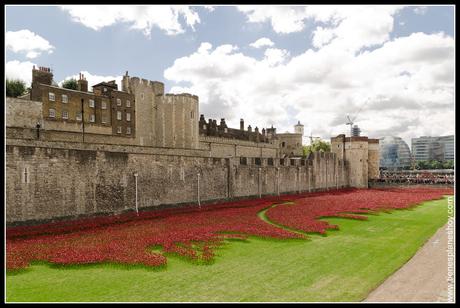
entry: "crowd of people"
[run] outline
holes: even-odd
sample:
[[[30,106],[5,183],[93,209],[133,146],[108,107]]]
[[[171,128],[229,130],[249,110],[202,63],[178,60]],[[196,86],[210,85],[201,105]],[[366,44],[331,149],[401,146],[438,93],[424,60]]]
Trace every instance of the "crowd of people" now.
[[[454,184],[454,174],[431,173],[427,172],[421,173],[412,173],[390,172],[381,172],[378,182],[393,183],[419,184]]]

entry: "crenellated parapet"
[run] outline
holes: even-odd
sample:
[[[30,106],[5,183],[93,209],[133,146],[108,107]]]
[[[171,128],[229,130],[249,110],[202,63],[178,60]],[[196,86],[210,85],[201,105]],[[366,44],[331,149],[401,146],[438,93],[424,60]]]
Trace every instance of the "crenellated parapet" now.
[[[206,121],[204,116],[202,113],[199,120],[199,131],[200,135],[205,136],[212,136],[229,139],[244,140],[259,143],[270,143],[274,139],[272,134],[268,133],[269,129],[263,128],[260,132],[257,126],[253,130],[251,125],[248,126],[247,130],[245,130],[244,125],[244,121],[245,120],[241,119],[240,124],[240,128],[238,129],[228,127],[225,121],[225,118],[221,118],[219,125],[216,120],[211,118]]]

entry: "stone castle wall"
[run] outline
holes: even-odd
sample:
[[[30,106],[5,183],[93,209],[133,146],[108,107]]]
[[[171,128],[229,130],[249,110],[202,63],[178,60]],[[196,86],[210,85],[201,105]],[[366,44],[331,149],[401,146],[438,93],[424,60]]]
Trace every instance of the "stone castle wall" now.
[[[249,157],[266,157],[279,158],[279,153],[278,144],[275,140],[270,143],[258,143],[250,141],[235,139],[229,139],[217,137],[199,136],[199,143],[201,149],[209,151],[211,156],[216,157],[227,157],[231,156],[236,157],[242,156]]]
[[[200,150],[184,150],[179,153],[174,149],[164,149],[151,147],[55,142],[14,139],[7,139],[6,154],[6,216],[7,224],[30,223],[55,219],[73,218],[103,213],[111,214],[134,210],[136,202],[135,181],[134,173],[138,173],[138,207],[142,210],[161,206],[186,203],[191,204],[236,198],[312,191],[322,189],[334,189],[347,186],[348,182],[340,179],[348,179],[346,168],[341,168],[342,164],[332,153],[313,155],[307,160],[298,160],[261,159],[259,163],[254,159],[248,159],[248,164],[241,164],[240,158],[227,158],[209,157],[209,152]]]

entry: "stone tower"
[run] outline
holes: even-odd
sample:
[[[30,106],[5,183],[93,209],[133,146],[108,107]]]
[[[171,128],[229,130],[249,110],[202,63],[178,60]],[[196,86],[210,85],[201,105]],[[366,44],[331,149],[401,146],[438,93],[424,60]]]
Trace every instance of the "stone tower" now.
[[[172,148],[191,148],[195,149],[199,147],[198,120],[199,112],[197,96],[188,94],[164,94],[164,84],[157,81],[152,81],[135,77],[130,77],[127,71],[122,81],[122,91],[134,94],[136,105],[136,144],[143,146],[165,147]]]
[[[297,134],[301,134],[303,138],[304,132],[304,125],[301,124],[299,120],[298,122],[294,127],[294,132]]]
[[[336,157],[347,162],[349,178],[349,184],[351,187],[362,188],[367,188],[369,179],[374,179],[378,177],[379,171],[379,151],[378,147],[379,143],[379,139],[367,139],[369,138],[364,136],[356,137],[346,137],[342,134],[335,137],[331,138],[331,151],[336,154]]]

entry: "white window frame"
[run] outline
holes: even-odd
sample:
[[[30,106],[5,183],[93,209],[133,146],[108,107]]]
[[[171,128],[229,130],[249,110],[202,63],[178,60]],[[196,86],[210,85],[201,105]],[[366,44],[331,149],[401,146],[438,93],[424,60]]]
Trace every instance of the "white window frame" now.
[[[106,101],[102,101],[101,104],[101,109],[107,109],[107,102]]]
[[[68,103],[68,96],[66,94],[63,94],[61,95],[62,103]]]
[[[89,107],[91,108],[95,108],[95,103],[94,99],[89,99]]]
[[[78,121],[82,121],[82,113],[81,112],[77,112],[76,116],[76,120]]]
[[[55,94],[53,92],[49,92],[49,101],[55,101]]]
[[[62,119],[69,119],[69,114],[67,110],[63,110],[62,113]]]
[[[126,103],[126,107],[131,107],[130,100],[127,100]]]
[[[90,114],[90,122],[93,123],[95,122],[95,115],[94,114]]]
[[[131,121],[131,115],[130,117],[131,114],[130,113],[126,113],[126,121]]]
[[[117,128],[117,133],[120,134],[122,133],[122,128],[123,127],[119,126]]]
[[[121,111],[117,111],[117,120],[122,120],[122,112]]]
[[[56,116],[56,110],[54,108],[50,108],[49,111],[48,117],[49,116],[51,118],[55,118]]]
[[[116,99],[117,103],[117,106],[122,106],[122,102],[120,98],[118,98]]]

